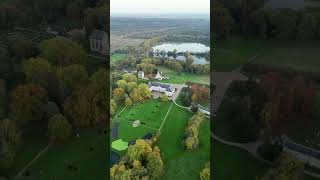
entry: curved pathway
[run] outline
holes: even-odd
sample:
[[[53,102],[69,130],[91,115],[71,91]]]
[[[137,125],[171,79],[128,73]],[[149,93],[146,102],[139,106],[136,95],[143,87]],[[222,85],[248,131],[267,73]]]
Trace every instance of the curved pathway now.
[[[215,140],[223,144],[224,144],[241,149],[246,151],[256,158],[258,160],[269,165],[272,165],[272,162],[264,159],[257,153],[259,151],[257,151],[259,146],[263,144],[262,143],[261,141],[258,141],[250,143],[237,143],[225,140],[217,136],[212,132],[211,133],[211,137]],[[309,170],[304,170],[304,173],[308,175],[316,178],[320,178],[320,174],[318,174],[313,172],[307,171]]]

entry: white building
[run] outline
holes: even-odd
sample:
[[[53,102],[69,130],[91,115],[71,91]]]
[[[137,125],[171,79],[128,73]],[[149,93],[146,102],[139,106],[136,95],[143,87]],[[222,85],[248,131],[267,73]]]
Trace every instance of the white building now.
[[[202,106],[199,104],[197,106],[199,111],[203,113],[208,116],[210,116],[210,109]]]
[[[106,32],[98,30],[94,30],[90,36],[90,49],[93,51],[98,52],[103,54],[107,54],[108,50],[108,36]]]
[[[143,79],[144,77],[144,72],[143,71],[139,71],[138,74],[138,78]]]
[[[158,71],[155,77],[155,79],[160,80],[160,81],[164,79],[163,78],[159,72],[160,71]]]
[[[168,84],[164,84],[156,82],[150,82],[148,83],[150,90],[150,91],[154,91],[163,93],[169,97],[172,97],[174,95],[175,89],[175,88]]]
[[[312,167],[320,168],[320,151],[317,150],[300,144],[295,143],[291,141],[284,135],[281,138],[282,142],[283,150],[284,151],[292,155],[299,160]]]

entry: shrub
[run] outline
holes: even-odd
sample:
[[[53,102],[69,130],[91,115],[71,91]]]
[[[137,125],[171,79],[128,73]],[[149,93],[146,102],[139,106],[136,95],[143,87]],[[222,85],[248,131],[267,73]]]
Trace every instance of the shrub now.
[[[61,114],[57,114],[55,115],[49,119],[48,130],[48,136],[49,136],[51,140],[66,140],[71,134],[72,128],[70,124],[65,117]]]

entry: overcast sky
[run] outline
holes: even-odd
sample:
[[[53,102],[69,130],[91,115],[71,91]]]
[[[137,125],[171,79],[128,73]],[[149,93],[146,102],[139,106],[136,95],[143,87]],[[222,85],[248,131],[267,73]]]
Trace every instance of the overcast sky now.
[[[111,0],[111,15],[122,14],[159,14],[210,14],[210,0]]]

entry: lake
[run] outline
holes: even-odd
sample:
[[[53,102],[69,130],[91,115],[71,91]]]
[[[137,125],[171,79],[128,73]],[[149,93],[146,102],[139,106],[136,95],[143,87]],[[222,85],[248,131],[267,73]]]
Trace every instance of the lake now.
[[[210,47],[203,45],[205,44],[197,43],[165,43],[163,44],[154,46],[153,49],[154,51],[158,50],[161,51],[163,50],[167,52],[170,51],[174,51],[172,50],[176,49],[178,53],[181,52],[186,52],[188,51],[192,53],[203,53],[209,51],[210,51]]]
[[[210,51],[210,47],[203,45],[205,44],[197,43],[165,43],[163,44],[154,46],[153,49],[154,52],[158,50],[159,51],[166,51],[164,52],[173,51],[175,48],[177,51],[177,53],[183,53],[189,51],[187,52],[194,53],[204,53]],[[199,56],[193,55],[194,60],[193,64],[208,64],[209,62],[204,58]],[[178,55],[175,59],[181,61],[186,61],[186,57],[181,55]],[[172,56],[165,56],[168,57],[170,59],[174,59]],[[155,56],[156,58],[156,53]]]

